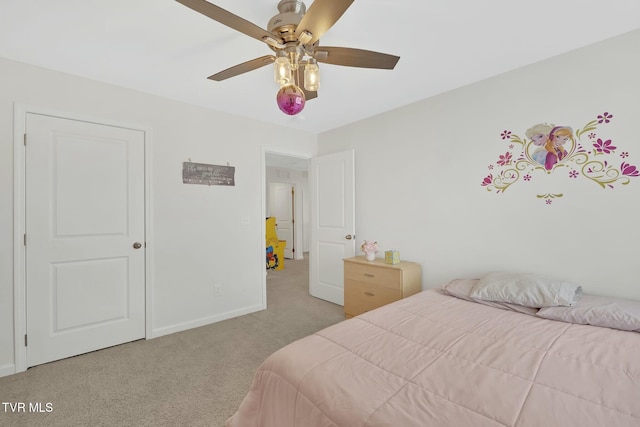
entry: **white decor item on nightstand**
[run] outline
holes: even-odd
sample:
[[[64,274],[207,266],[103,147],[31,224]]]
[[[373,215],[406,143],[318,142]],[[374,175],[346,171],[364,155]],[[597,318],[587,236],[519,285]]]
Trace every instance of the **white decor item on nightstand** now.
[[[376,254],[379,250],[378,243],[365,240],[362,244],[361,247],[362,252],[365,253],[366,259],[369,261],[374,261],[376,257]]]

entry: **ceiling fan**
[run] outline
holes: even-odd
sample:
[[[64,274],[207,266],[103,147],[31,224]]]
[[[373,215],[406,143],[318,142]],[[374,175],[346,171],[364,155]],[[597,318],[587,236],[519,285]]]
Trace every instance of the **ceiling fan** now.
[[[314,0],[308,10],[303,2],[298,0],[281,0],[277,6],[279,13],[270,19],[266,30],[205,0],[176,0],[180,3],[218,22],[267,44],[275,52],[237,65],[209,76],[210,80],[221,81],[260,68],[269,64],[274,64],[274,79],[281,87],[277,95],[278,106],[285,113],[291,115],[299,113],[304,107],[305,101],[316,98],[319,85],[319,73],[318,62],[343,66],[383,69],[393,69],[400,58],[393,55],[354,48],[319,46],[319,38],[338,21],[354,0]]]

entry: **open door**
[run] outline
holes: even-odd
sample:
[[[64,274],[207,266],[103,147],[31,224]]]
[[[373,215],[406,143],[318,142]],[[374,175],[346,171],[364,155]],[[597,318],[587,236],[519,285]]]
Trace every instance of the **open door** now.
[[[341,305],[344,305],[344,284],[343,259],[355,256],[355,196],[354,151],[350,150],[312,158],[309,174],[311,202],[310,283],[310,295]]]

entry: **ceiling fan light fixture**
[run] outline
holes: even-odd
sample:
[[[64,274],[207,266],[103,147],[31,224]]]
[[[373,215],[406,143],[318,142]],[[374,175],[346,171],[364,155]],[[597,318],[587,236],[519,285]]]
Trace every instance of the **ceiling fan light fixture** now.
[[[300,62],[303,56],[303,52],[301,48],[297,45],[293,44],[289,44],[285,50],[285,51],[288,56],[291,69],[293,71],[297,70]]]
[[[304,108],[306,99],[303,91],[297,86],[293,84],[289,84],[282,87],[278,92],[276,97],[277,105],[281,111],[288,115],[295,115],[301,112]]]
[[[291,83],[292,79],[292,72],[291,65],[288,58],[285,56],[278,56],[274,63],[274,81],[281,86],[284,86]]]
[[[319,68],[315,59],[311,57],[307,62],[305,66],[304,73],[304,88],[308,91],[318,91],[320,83],[320,79]]]
[[[317,97],[320,80],[318,62],[350,67],[382,69],[393,70],[400,57],[378,52],[352,48],[319,46],[319,40],[338,20],[355,0],[314,0],[308,11],[302,0],[280,0],[277,6],[279,13],[271,18],[268,22],[266,30],[216,5],[210,0],[175,0],[180,3],[230,28],[267,44],[275,54],[263,56],[237,65],[209,76],[209,80],[220,81],[257,69],[270,63],[274,63],[274,81],[281,86],[277,96],[277,104],[284,113],[291,115],[299,113],[304,107],[306,100],[311,100]]]

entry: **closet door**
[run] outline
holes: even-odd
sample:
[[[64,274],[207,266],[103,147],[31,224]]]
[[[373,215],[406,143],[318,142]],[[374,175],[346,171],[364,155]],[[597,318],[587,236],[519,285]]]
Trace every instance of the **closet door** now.
[[[144,132],[130,129],[32,113],[26,116],[25,186],[26,262],[27,367],[142,338],[145,332]]]

